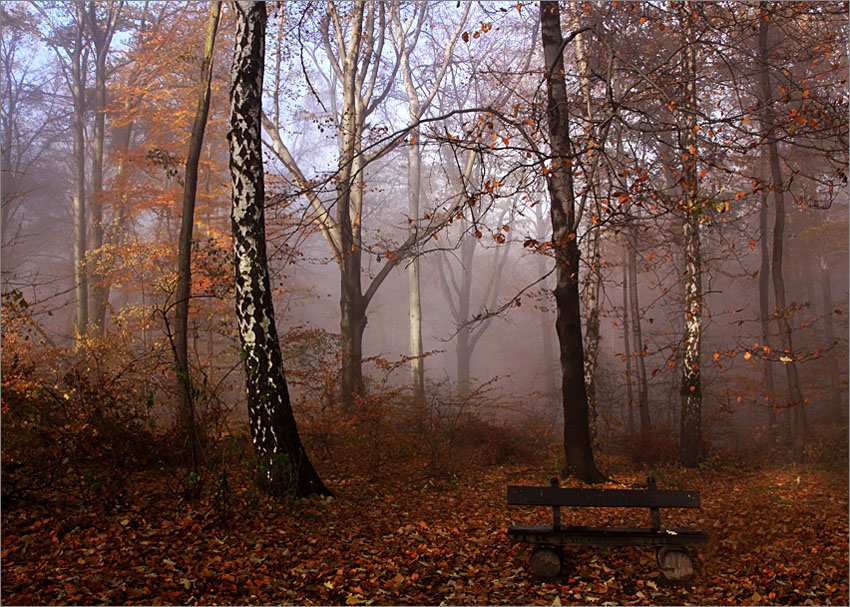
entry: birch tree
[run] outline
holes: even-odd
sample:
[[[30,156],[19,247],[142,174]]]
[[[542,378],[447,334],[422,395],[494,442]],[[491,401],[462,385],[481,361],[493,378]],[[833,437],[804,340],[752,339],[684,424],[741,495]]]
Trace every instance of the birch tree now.
[[[231,215],[236,285],[236,307],[245,373],[250,429],[255,452],[260,463],[263,484],[270,494],[301,497],[314,493],[325,495],[331,494],[314,469],[300,440],[288,393],[275,320],[266,253],[264,206],[265,195],[261,132],[261,124],[266,13],[265,2],[234,2],[237,26],[231,76],[231,129],[228,135],[232,189]]]
[[[700,351],[702,336],[702,263],[700,247],[700,215],[705,209],[699,202],[697,166],[698,153],[696,136],[697,118],[697,72],[693,6],[691,2],[682,2],[678,9],[682,35],[682,80],[684,84],[684,94],[679,132],[680,153],[683,160],[682,175],[684,256],[685,260],[685,327],[681,387],[682,403],[680,449],[680,462],[687,467],[694,467],[702,460],[702,433],[701,428],[702,392]]]

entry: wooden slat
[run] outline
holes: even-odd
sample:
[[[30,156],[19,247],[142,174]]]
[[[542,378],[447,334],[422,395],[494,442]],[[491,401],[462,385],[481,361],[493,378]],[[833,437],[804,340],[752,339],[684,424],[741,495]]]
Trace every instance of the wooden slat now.
[[[508,504],[513,505],[571,506],[578,507],[625,507],[700,508],[700,496],[698,491],[655,490],[586,489],[528,486],[508,486],[507,491]]]
[[[555,545],[631,546],[684,546],[706,544],[710,537],[705,533],[694,529],[680,528],[655,530],[647,528],[574,527],[564,527],[559,530],[549,526],[511,526],[507,532],[508,537],[514,541],[534,544]]]

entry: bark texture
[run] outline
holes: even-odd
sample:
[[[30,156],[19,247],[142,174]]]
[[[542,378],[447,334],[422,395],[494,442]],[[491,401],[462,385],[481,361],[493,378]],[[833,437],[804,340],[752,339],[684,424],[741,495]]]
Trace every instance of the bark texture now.
[[[683,114],[680,126],[680,152],[683,160],[682,185],[684,212],[683,231],[685,267],[685,331],[683,341],[683,358],[681,384],[680,461],[685,467],[696,467],[702,459],[702,432],[701,425],[702,403],[701,364],[702,310],[701,248],[699,226],[701,206],[698,199],[697,149],[696,130],[697,107],[696,76],[696,49],[693,28],[693,6],[691,2],[684,2],[679,5],[679,18],[682,30],[683,76],[684,93]]]
[[[557,308],[556,328],[559,339],[563,398],[565,466],[568,473],[585,482],[596,483],[607,479],[597,468],[592,453],[589,425],[587,392],[585,384],[578,273],[580,256],[576,238],[578,223],[571,156],[572,146],[569,130],[569,108],[564,71],[563,44],[560,21],[560,10],[557,1],[540,2],[541,29],[548,97],[547,108],[548,127],[552,160],[550,169],[547,173],[547,184],[551,198],[552,242],[556,260],[556,284],[554,292]]]
[[[261,474],[259,480],[270,494],[304,496],[314,493],[325,495],[331,494],[315,471],[301,443],[289,398],[275,322],[266,255],[264,215],[264,181],[261,140],[261,112],[266,11],[264,2],[235,2],[237,29],[232,67],[231,102],[231,129],[228,135],[232,189],[232,207],[231,212],[236,282],[236,309],[246,377],[246,388],[251,435]]]

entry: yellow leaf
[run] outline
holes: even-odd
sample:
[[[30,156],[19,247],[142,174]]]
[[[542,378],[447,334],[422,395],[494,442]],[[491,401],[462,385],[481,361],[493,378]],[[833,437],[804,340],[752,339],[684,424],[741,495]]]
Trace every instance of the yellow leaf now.
[[[556,595],[555,599],[552,604],[554,606],[561,606],[562,604],[562,603],[559,596]]]
[[[791,357],[783,355],[784,356],[780,356],[780,361],[784,363],[788,363],[793,362],[793,359]]]
[[[745,360],[749,360],[751,357],[752,356],[750,352],[748,351],[744,353],[744,358]]]

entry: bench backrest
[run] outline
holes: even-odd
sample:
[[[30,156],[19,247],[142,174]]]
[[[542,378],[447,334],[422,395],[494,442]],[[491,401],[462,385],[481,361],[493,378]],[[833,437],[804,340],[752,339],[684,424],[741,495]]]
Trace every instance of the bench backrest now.
[[[561,528],[561,515],[560,510],[561,506],[580,507],[640,507],[649,508],[652,528],[658,530],[661,526],[659,508],[700,508],[700,494],[695,491],[657,490],[654,477],[647,478],[647,489],[591,489],[561,488],[557,486],[557,479],[552,479],[552,487],[534,486],[507,486],[508,505],[535,505],[552,507],[553,519],[553,528],[557,529]]]
[[[658,508],[700,508],[700,494],[695,491],[664,490],[579,489],[554,487],[508,486],[507,493],[508,505],[570,506],[575,507],[635,507]]]

